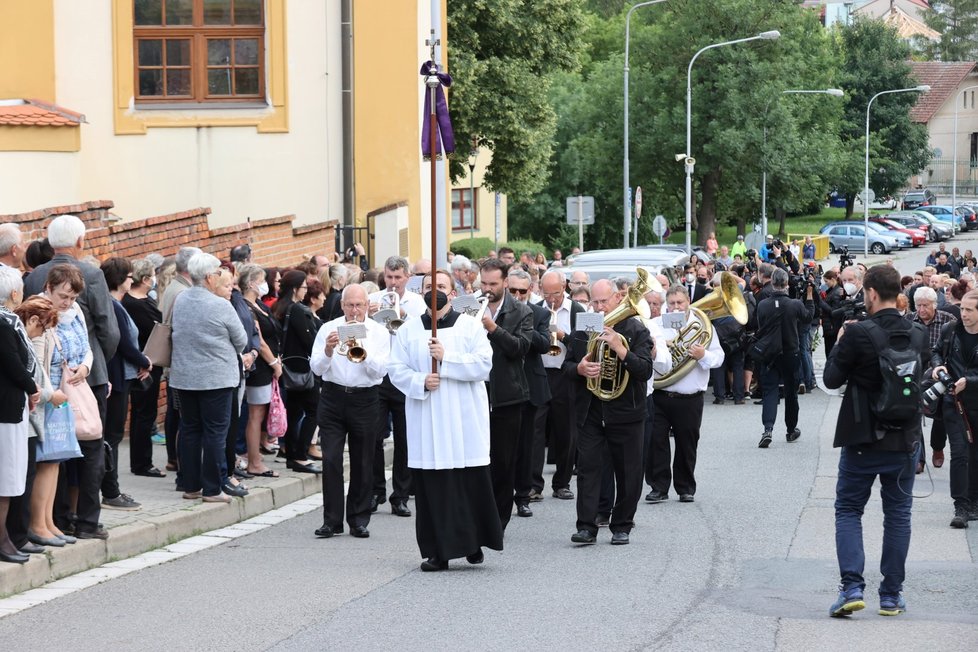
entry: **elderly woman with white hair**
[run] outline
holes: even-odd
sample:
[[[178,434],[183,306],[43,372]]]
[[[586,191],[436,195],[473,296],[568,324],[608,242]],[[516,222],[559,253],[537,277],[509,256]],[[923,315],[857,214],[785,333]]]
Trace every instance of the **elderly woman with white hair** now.
[[[240,380],[241,352],[247,341],[247,337],[237,314],[229,301],[218,296],[223,282],[220,261],[210,254],[198,253],[189,260],[187,267],[192,287],[179,295],[174,302],[172,314],[172,353],[168,388],[178,392],[180,405],[180,437],[179,456],[184,499],[202,498],[206,502],[230,502],[230,497],[221,490],[226,473],[225,442],[230,422],[232,403]]]

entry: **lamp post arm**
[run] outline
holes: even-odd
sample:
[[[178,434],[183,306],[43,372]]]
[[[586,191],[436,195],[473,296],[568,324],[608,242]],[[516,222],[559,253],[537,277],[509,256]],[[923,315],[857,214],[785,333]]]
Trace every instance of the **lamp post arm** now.
[[[958,113],[960,104],[957,99],[964,93],[969,90],[978,89],[978,85],[973,85],[964,88],[959,91],[955,97],[955,106],[953,126],[952,155],[952,215],[951,222],[953,230],[954,222],[953,210],[956,208],[956,187],[957,165],[957,145],[958,137],[957,133],[958,125]]]

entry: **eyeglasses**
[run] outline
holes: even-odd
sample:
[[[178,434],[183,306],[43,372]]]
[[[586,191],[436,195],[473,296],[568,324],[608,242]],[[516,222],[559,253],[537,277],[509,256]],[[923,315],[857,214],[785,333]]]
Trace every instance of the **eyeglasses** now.
[[[529,293],[529,289],[511,288],[509,288],[510,293],[513,295],[525,295]]]

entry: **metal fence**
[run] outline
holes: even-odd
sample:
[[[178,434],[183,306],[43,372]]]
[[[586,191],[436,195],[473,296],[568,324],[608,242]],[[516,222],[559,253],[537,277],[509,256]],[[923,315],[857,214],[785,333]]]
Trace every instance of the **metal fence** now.
[[[936,157],[930,161],[920,175],[923,185],[942,195],[950,195],[952,190],[952,179],[956,169],[957,178],[956,185],[958,195],[978,195],[978,159],[964,159],[958,158],[956,167],[951,157]]]

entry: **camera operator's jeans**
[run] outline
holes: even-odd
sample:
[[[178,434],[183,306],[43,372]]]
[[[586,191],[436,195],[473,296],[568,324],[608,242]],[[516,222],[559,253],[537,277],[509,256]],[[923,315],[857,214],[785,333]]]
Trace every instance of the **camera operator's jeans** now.
[[[968,443],[964,423],[957,410],[952,396],[948,393],[943,397],[942,410],[947,437],[950,448],[950,470],[949,474],[950,492],[955,508],[968,507],[970,503],[978,503],[978,443]],[[967,411],[972,428],[978,427],[978,411],[972,405]]]
[[[799,353],[783,353],[767,368],[762,371],[760,380],[762,391],[762,422],[765,430],[773,430],[777,416],[779,397],[779,384],[783,384],[785,407],[785,419],[786,431],[790,432],[797,426],[799,411],[798,397],[797,393],[799,383],[796,375],[799,367]]]
[[[798,376],[799,384],[803,384],[809,389],[813,389],[816,385],[812,355],[811,351],[813,338],[815,333],[810,324],[799,327],[799,367]]]
[[[914,455],[910,453],[885,451],[861,451],[856,447],[842,447],[839,463],[835,505],[836,543],[842,590],[847,591],[854,588],[866,588],[863,573],[865,565],[861,520],[877,475],[880,480],[880,492],[884,516],[884,530],[880,564],[880,570],[883,578],[878,591],[882,595],[895,595],[902,591],[905,574],[905,563],[910,543],[912,494],[915,477],[914,468]]]

